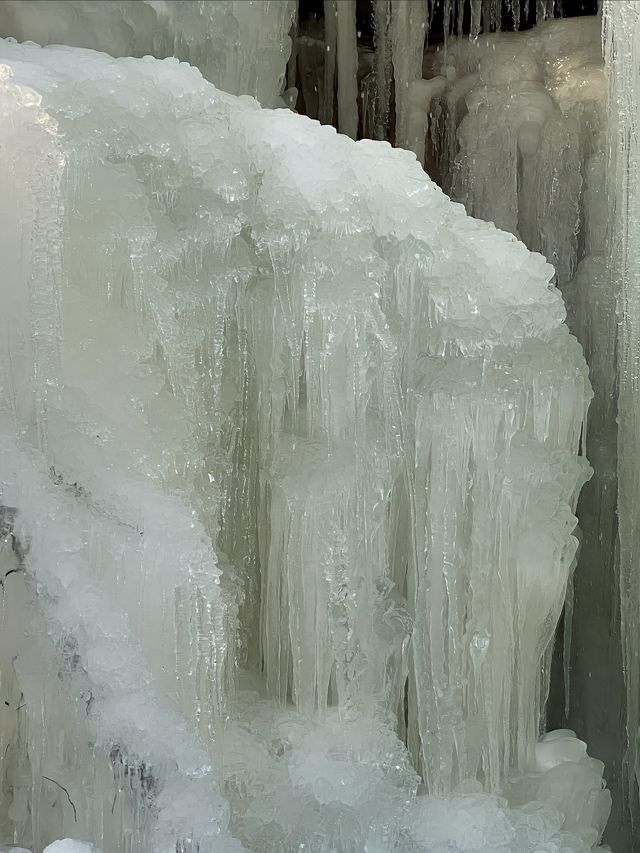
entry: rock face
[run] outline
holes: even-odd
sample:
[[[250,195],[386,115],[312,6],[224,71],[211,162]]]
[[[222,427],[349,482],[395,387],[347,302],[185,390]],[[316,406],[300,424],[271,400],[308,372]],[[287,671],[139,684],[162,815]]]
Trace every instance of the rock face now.
[[[1,255],[0,478],[7,518],[4,593],[15,601],[6,614],[0,664],[24,717],[1,722],[0,733],[10,748],[9,836],[39,847],[59,837],[78,836],[105,850],[215,851],[308,849],[327,851],[533,850],[543,841],[581,852],[597,843],[608,810],[600,769],[579,746],[545,746],[537,769],[535,748],[546,686],[543,664],[563,603],[576,549],[574,507],[590,469],[578,450],[590,389],[581,349],[567,330],[551,267],[510,235],[469,217],[430,181],[412,155],[380,143],[356,143],[317,123],[223,93],[176,60],[118,59],[74,48],[43,48],[0,44],[0,251]],[[581,801],[563,800],[565,782],[543,783],[569,764]],[[419,798],[412,759],[430,793]],[[530,774],[503,787],[512,771]]]

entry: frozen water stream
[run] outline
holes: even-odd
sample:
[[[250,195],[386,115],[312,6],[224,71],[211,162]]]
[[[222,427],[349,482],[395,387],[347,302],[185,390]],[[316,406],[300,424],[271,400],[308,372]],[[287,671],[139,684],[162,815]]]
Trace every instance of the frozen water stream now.
[[[53,840],[73,836],[110,851],[381,853],[585,853],[598,845],[611,803],[601,769],[571,731],[538,736],[549,686],[549,658],[577,550],[575,507],[590,470],[579,445],[591,391],[582,350],[564,324],[565,311],[549,264],[510,235],[468,216],[430,181],[412,154],[378,143],[354,141],[285,110],[261,110],[255,101],[223,93],[192,68],[173,60],[114,58],[78,48],[20,45],[0,41],[0,301],[0,471],[3,518],[0,686],[8,693],[0,717],[0,840],[39,850]]]

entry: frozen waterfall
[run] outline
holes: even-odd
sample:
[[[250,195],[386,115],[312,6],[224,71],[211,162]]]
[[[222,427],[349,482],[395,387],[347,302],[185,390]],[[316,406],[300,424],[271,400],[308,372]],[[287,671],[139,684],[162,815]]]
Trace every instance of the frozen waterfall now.
[[[432,22],[431,5],[410,0],[378,0],[374,14],[381,38],[369,127],[381,138],[393,120],[396,143],[352,140],[363,117],[354,2],[332,2],[317,110],[344,133],[284,109],[260,108],[282,103],[293,3],[226,2],[4,3],[1,11],[0,69],[0,763],[0,851],[18,845],[36,851],[67,837],[107,853],[586,853],[599,847],[611,806],[602,766],[573,731],[546,725],[556,629],[564,611],[566,668],[571,660],[571,606],[581,614],[580,577],[598,578],[615,538],[615,415],[611,409],[616,297],[608,290],[605,192],[608,121],[597,21],[541,23],[527,34],[477,36],[500,3],[471,3],[476,41],[449,38],[445,49],[421,52]],[[637,24],[633,2],[609,7],[611,87],[631,98],[613,36]],[[629,667],[636,628],[631,517],[624,516],[621,570],[631,592],[622,623]],[[622,382],[629,444],[621,444],[621,487],[633,491],[633,387]],[[631,304],[633,259],[628,240],[620,240],[617,269]],[[423,162],[471,213],[499,224],[474,219],[426,176]],[[447,2],[445,14],[463,21],[465,4]],[[305,68],[303,34],[290,67]],[[621,371],[633,362],[633,324]]]

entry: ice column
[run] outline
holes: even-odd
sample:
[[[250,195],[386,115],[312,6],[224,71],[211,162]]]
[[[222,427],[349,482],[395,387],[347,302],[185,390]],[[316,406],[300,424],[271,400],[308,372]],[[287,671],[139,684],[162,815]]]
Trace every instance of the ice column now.
[[[410,149],[414,143],[410,129],[412,101],[417,96],[412,90],[413,83],[422,79],[422,64],[426,35],[427,14],[428,10],[426,0],[398,0],[391,4],[391,39],[395,88],[396,120],[395,124],[396,146]]]
[[[355,0],[341,0],[335,5],[337,30],[336,47],[338,82],[338,130],[356,140],[358,125],[358,88],[357,81],[358,55],[356,29],[356,7]]]
[[[636,802],[640,773],[638,740],[640,724],[640,670],[638,666],[638,650],[640,646],[640,573],[637,568],[640,549],[640,527],[636,510],[640,491],[638,456],[640,449],[640,386],[638,382],[638,370],[640,331],[640,295],[637,290],[640,279],[640,253],[635,231],[640,215],[640,190],[637,103],[640,86],[639,62],[640,30],[640,6],[632,2],[606,2],[604,6],[605,53],[610,89],[609,93],[612,153],[610,188],[614,195],[614,221],[612,229],[612,256],[613,284],[619,300],[618,381],[618,517],[620,552],[620,589],[624,671],[626,683],[628,752],[626,757],[630,801]]]

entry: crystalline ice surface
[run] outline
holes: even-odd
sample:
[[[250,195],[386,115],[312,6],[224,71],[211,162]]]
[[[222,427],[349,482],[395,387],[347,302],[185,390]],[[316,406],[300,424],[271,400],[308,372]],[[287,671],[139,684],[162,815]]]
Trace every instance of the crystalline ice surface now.
[[[627,747],[618,709],[624,703],[617,567],[617,513],[616,446],[618,440],[616,370],[618,296],[608,253],[616,241],[608,236],[609,201],[605,179],[610,146],[607,138],[606,83],[600,18],[593,16],[549,20],[523,32],[484,33],[476,39],[450,38],[446,47],[434,45],[424,58],[428,85],[443,87],[431,115],[429,133],[430,163],[455,198],[465,204],[467,212],[495,222],[520,237],[530,249],[542,252],[555,267],[558,285],[567,305],[569,326],[584,348],[594,392],[585,439],[586,454],[595,471],[582,493],[577,510],[582,536],[578,563],[569,587],[564,622],[564,718],[581,732],[593,753],[606,762],[607,776],[621,818],[624,809],[622,757]],[[636,609],[626,589],[621,609]],[[556,718],[562,714],[556,698]]]
[[[0,43],[0,301],[0,455],[3,593],[1,674],[10,702],[0,728],[6,771],[0,832],[30,847],[73,836],[108,851],[240,851],[481,851],[588,850],[597,844],[609,807],[601,769],[570,732],[536,745],[547,686],[546,659],[577,548],[573,511],[590,466],[577,452],[590,390],[582,350],[563,324],[564,308],[547,263],[508,234],[469,217],[427,178],[412,154],[378,143],[356,143],[317,123],[223,93],[177,60],[118,59],[76,48]]]
[[[291,47],[289,32],[296,6],[291,0],[136,0],[66,0],[57,3],[47,0],[0,0],[0,36],[34,41],[40,44],[63,44],[105,51],[114,56],[175,56],[200,68],[204,76],[225,91],[235,94],[251,94],[267,106],[276,106],[283,87],[285,66]]]

